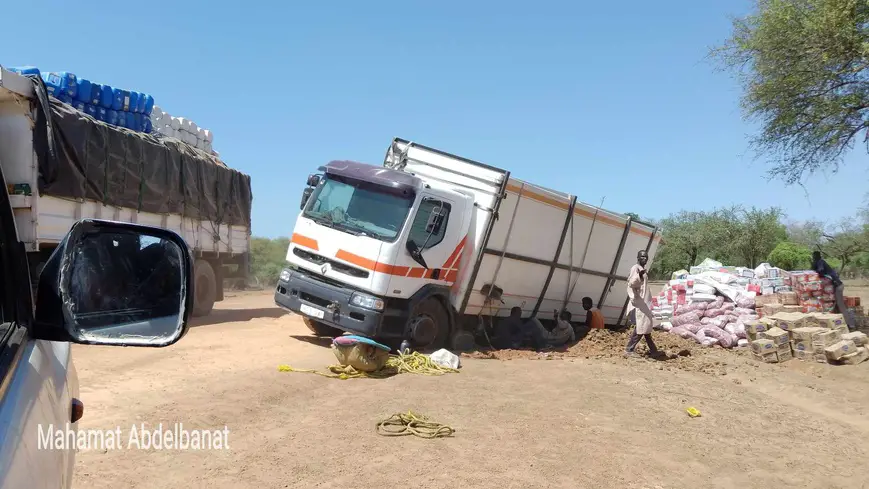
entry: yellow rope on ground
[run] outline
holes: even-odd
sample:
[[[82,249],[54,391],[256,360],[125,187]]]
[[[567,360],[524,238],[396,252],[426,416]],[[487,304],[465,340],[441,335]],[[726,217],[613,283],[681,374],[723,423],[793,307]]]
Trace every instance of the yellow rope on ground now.
[[[379,435],[386,436],[405,436],[412,435],[423,438],[430,439],[441,437],[450,437],[456,432],[452,427],[431,421],[424,415],[409,411],[406,413],[398,413],[394,414],[388,418],[377,423],[376,427],[376,431]]]
[[[441,366],[432,361],[430,357],[418,352],[407,354],[390,355],[384,368],[374,372],[361,372],[351,366],[333,365],[328,366],[329,372],[323,372],[311,369],[296,369],[288,365],[279,365],[278,370],[282,372],[294,372],[311,373],[330,378],[336,378],[344,380],[351,378],[386,378],[401,373],[407,373],[420,375],[439,376],[448,373],[458,373],[457,369]]]

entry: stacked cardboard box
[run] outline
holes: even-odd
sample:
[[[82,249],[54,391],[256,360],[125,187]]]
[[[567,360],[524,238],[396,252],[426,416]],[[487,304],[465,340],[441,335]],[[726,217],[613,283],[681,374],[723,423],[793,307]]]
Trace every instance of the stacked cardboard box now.
[[[803,313],[820,312],[832,312],[835,307],[835,301],[834,290],[831,280],[825,277],[821,277],[814,271],[790,272],[791,281],[799,298],[800,305]]]
[[[844,365],[855,365],[869,359],[869,336],[861,332],[848,332],[842,315],[822,312],[805,313],[783,312],[745,323],[747,336],[751,341],[752,352],[756,359],[768,363],[780,363],[795,357],[801,360]]]

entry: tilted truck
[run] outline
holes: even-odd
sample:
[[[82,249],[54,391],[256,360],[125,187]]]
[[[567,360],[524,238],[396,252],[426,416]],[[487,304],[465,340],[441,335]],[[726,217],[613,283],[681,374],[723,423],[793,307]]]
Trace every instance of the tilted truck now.
[[[19,238],[25,244],[33,283],[37,281],[42,266],[75,222],[88,217],[157,226],[175,231],[185,239],[194,257],[194,316],[209,315],[215,301],[222,300],[225,280],[246,280],[249,269],[251,207],[252,197],[249,176],[229,168],[214,156],[175,139],[135,132],[106,124],[48,96],[41,80],[26,77],[0,67],[0,161],[6,178]]]
[[[544,320],[554,319],[555,311],[564,309],[583,319],[582,297],[590,297],[601,310],[608,324],[621,324],[627,309],[626,277],[640,250],[648,251],[651,264],[661,237],[656,227],[577,201],[577,197],[512,178],[508,171],[397,138],[389,147],[382,167],[336,160],[309,176],[287,255],[289,267],[281,272],[275,295],[277,305],[303,316],[308,327],[317,334],[329,335],[347,331],[392,342],[408,338],[418,349],[432,349],[447,345],[460,350],[473,346],[473,332],[494,317],[508,315],[511,307],[521,307],[524,317],[535,315]]]

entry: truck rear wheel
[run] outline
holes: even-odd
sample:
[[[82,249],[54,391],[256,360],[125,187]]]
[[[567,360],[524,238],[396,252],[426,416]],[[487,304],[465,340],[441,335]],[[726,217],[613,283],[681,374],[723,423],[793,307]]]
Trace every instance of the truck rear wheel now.
[[[343,334],[341,330],[327,325],[323,323],[304,316],[303,321],[307,327],[315,336],[330,337],[334,338]]]
[[[436,350],[442,348],[449,336],[449,318],[442,304],[435,298],[428,298],[415,306],[408,321],[407,334],[417,350]]]
[[[192,313],[194,317],[206,316],[212,312],[217,293],[217,289],[216,276],[213,268],[210,263],[201,259],[194,262],[193,273],[193,284],[194,300]]]

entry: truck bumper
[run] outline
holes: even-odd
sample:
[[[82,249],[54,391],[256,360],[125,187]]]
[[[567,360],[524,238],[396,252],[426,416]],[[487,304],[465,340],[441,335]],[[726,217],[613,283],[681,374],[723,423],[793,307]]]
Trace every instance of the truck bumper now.
[[[369,337],[383,336],[382,327],[384,313],[363,308],[350,303],[351,296],[356,290],[320,281],[304,272],[289,270],[289,280],[279,280],[275,293],[275,303],[280,307],[292,312],[315,320],[338,329]],[[318,317],[321,312],[323,317]]]

